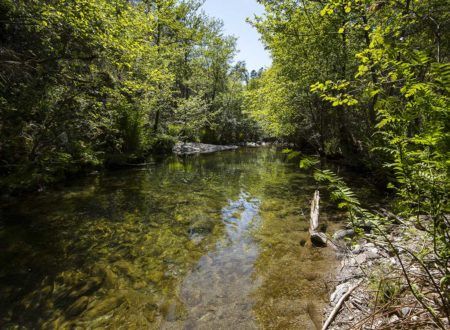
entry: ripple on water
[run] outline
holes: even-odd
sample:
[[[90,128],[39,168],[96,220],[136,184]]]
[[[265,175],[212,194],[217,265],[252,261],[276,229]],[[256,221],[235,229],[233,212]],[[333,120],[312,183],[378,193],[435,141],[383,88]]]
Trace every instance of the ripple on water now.
[[[260,224],[259,211],[260,201],[247,193],[242,192],[237,200],[229,201],[229,205],[222,210],[222,220],[225,226],[226,235],[217,242],[215,249],[201,258],[194,270],[189,273],[182,282],[181,294],[188,310],[187,323],[196,328],[237,328],[246,329],[257,328],[252,311],[253,301],[250,294],[258,285],[253,276],[253,267],[259,253],[259,247],[252,237],[251,232]]]

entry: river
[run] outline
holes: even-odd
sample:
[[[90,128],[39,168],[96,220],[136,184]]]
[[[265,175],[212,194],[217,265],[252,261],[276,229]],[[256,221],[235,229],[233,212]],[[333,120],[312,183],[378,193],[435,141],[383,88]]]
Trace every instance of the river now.
[[[316,185],[310,174],[301,172],[296,163],[286,161],[284,155],[272,148],[242,149],[211,154],[182,157],[173,156],[155,164],[142,168],[109,172],[76,180],[48,191],[1,207],[0,217],[0,328],[59,328],[228,329],[311,329],[319,327],[322,321],[322,309],[332,288],[330,281],[338,263],[333,252],[328,249],[316,249],[304,244],[307,239],[309,202]],[[327,219],[326,207],[320,218]],[[329,227],[338,226],[331,221]]]

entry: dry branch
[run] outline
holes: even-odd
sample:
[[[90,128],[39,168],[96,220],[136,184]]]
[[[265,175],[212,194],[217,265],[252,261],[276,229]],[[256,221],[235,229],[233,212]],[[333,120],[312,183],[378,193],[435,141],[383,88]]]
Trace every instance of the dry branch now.
[[[348,292],[343,295],[338,302],[327,319],[322,328],[322,330],[327,330],[328,328],[331,324],[339,311],[341,307],[346,300],[352,293],[362,282],[362,280],[358,282],[348,290]]]
[[[320,246],[322,247],[327,246],[327,236],[323,233],[319,232],[319,211],[320,195],[319,191],[315,191],[314,196],[311,202],[310,225],[309,234],[310,232],[310,237],[311,241],[314,246]]]

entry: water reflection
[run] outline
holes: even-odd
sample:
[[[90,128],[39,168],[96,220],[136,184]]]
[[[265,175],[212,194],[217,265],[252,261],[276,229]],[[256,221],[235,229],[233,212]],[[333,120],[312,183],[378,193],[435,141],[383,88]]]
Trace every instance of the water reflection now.
[[[188,309],[188,317],[185,323],[194,328],[213,329],[211,328],[246,329],[257,328],[252,312],[253,302],[250,293],[258,286],[258,282],[253,277],[253,267],[259,253],[259,248],[251,234],[252,230],[257,228],[260,223],[259,212],[260,201],[256,198],[252,198],[248,193],[241,192],[238,200],[229,201],[229,205],[222,210],[222,220],[225,225],[226,235],[217,242],[215,249],[201,258],[196,267],[182,282],[181,294]]]

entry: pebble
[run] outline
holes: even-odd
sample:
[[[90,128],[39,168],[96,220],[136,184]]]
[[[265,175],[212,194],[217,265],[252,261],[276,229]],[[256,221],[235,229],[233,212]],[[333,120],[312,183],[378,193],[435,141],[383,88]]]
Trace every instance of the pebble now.
[[[376,248],[369,248],[365,254],[366,255],[368,259],[376,259],[380,257],[380,254],[378,249]]]
[[[409,315],[411,311],[411,308],[409,307],[403,307],[401,310],[402,316],[405,317]]]
[[[394,315],[390,317],[389,322],[390,323],[395,323],[399,321],[400,320],[398,316],[396,315]]]
[[[366,254],[360,254],[355,257],[357,263],[361,265],[362,264],[366,262],[368,258]]]
[[[192,243],[196,246],[200,245],[203,240],[204,240],[204,236],[194,233],[191,237],[191,239]]]
[[[338,231],[333,235],[333,239],[336,240],[340,240],[344,239],[348,237],[352,237],[356,234],[355,233],[353,229],[347,229],[349,230],[343,229]]]
[[[363,252],[363,248],[359,245],[355,245],[355,246],[352,251],[353,254],[359,254]]]

